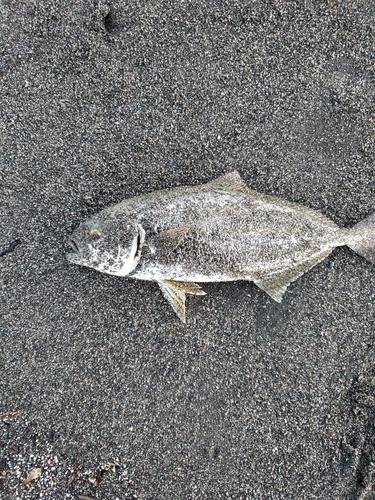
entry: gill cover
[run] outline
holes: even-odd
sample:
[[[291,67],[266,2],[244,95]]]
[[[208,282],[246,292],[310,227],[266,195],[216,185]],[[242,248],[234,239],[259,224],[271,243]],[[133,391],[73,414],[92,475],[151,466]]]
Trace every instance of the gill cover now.
[[[141,257],[141,251],[145,237],[145,232],[141,225],[136,223],[129,223],[125,227],[118,220],[102,220],[88,221],[75,230],[69,241],[69,244],[75,252],[66,255],[67,259],[72,262],[81,265],[93,268],[101,272],[119,276],[125,276],[135,269]]]
[[[117,271],[111,272],[105,269],[98,268],[99,271],[105,272],[113,275],[125,277],[126,276],[135,269],[140,259],[142,247],[145,239],[145,232],[141,225],[139,224],[137,225],[138,231],[137,235],[133,239],[129,254],[127,258],[120,246],[119,247],[119,253],[120,261],[122,265]]]

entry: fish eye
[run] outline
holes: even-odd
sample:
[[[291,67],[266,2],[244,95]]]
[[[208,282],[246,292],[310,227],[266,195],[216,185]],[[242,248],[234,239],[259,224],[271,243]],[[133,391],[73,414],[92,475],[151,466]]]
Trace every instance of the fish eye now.
[[[93,236],[100,237],[103,235],[103,231],[99,224],[96,224],[92,225],[89,231],[90,236],[93,237]]]

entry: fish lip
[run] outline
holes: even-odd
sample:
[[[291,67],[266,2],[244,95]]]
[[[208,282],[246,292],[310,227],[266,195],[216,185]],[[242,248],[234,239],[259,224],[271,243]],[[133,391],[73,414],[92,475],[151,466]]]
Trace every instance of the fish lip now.
[[[69,238],[68,242],[67,242],[70,247],[75,251],[73,252],[80,254],[80,248],[76,240],[72,237],[70,238]]]
[[[69,261],[76,264],[80,264],[82,261],[82,253],[79,246],[78,242],[72,237],[70,237],[67,243],[74,252],[72,252],[66,253],[66,257],[68,261]]]
[[[82,260],[82,259],[80,255],[76,253],[66,253],[65,256],[69,262],[76,264],[80,264]]]

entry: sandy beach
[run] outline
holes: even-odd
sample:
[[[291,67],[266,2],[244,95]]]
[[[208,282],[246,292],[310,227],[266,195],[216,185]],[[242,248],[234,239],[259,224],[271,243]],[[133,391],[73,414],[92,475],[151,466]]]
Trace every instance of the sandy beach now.
[[[69,263],[65,257],[68,236],[84,220],[105,207],[132,196],[174,186],[202,184],[236,168],[250,188],[318,209],[340,226],[349,228],[375,210],[374,69],[374,8],[371,2],[273,1],[147,1],[1,1],[0,10],[0,499],[201,500],[369,500],[375,497],[374,461],[375,447],[375,267],[344,246],[291,285],[279,305],[250,282],[205,284],[206,297],[190,297],[186,326],[178,320],[155,283],[117,278]]]

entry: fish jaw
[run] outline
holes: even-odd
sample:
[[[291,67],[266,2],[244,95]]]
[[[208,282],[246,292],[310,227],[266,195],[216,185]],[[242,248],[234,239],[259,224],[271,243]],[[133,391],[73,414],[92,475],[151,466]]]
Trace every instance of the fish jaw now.
[[[69,262],[94,269],[102,273],[123,277],[129,274],[136,265],[135,258],[137,247],[137,238],[135,238],[132,247],[131,255],[125,255],[125,252],[119,246],[117,255],[115,257],[108,253],[106,253],[96,256],[95,252],[91,254],[90,260],[86,258],[80,253],[67,253],[66,257]],[[91,253],[92,249],[90,249]]]
[[[68,240],[68,244],[73,251],[73,252],[66,253],[66,257],[69,262],[79,265],[85,265],[80,246],[76,240],[72,237]]]
[[[82,257],[77,253],[69,252],[71,253],[66,253],[65,256],[69,262],[79,265],[84,265],[82,261]]]

